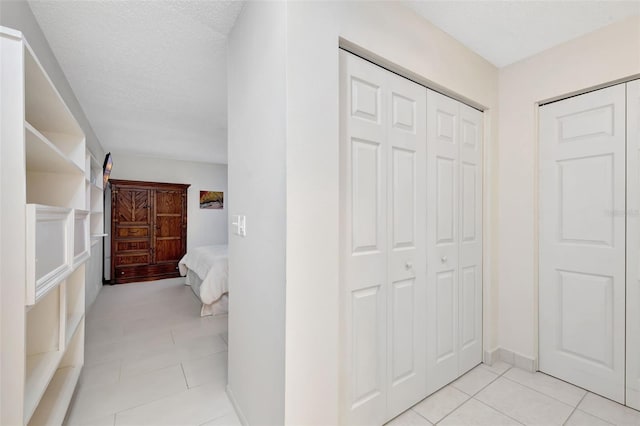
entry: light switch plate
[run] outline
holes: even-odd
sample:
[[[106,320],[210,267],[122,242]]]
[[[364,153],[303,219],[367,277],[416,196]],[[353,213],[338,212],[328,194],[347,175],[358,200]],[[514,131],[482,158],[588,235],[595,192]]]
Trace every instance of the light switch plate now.
[[[240,236],[245,237],[246,235],[246,216],[244,215],[233,215],[232,218],[232,225],[234,234]]]

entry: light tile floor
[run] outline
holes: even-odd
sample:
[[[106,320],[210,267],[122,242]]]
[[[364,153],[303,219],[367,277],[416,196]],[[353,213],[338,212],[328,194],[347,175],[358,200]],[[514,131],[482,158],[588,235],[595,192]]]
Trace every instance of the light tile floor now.
[[[85,368],[67,418],[67,425],[103,426],[108,425],[236,426],[240,423],[225,393],[227,370],[227,316],[199,318],[200,306],[189,287],[184,286],[182,278],[152,282],[104,287],[86,318]],[[388,425],[497,425],[640,425],[640,412],[631,409],[541,373],[529,373],[500,362],[491,366],[481,365],[392,420]]]
[[[548,426],[555,425],[596,426],[603,425],[636,426],[640,425],[640,412],[621,405],[542,373],[531,373],[512,367],[505,363],[499,362],[491,366],[481,364],[457,380],[417,404],[391,421],[386,425],[393,426],[448,425],[454,426],[471,425],[495,426],[500,425],[533,425]]]
[[[225,392],[227,377],[227,316],[200,317],[200,304],[190,288],[184,285],[184,278],[159,281],[103,287],[86,318],[86,333],[85,364],[78,388],[67,417],[66,424],[90,426],[153,425],[193,426],[206,425],[230,426],[241,425]]]

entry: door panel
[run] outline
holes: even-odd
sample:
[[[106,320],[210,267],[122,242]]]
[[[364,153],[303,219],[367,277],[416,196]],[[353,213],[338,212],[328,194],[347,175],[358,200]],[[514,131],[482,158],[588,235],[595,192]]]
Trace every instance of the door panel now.
[[[627,191],[627,276],[627,319],[626,342],[627,346],[626,365],[626,404],[636,409],[640,409],[640,79],[626,84],[627,98]]]
[[[457,217],[459,221],[460,236],[459,241],[460,246],[458,267],[460,280],[459,287],[459,330],[458,343],[460,352],[458,376],[478,365],[482,360],[482,196],[482,113],[459,102],[460,112],[460,202],[460,213]]]
[[[341,52],[341,141],[340,145],[341,167],[341,230],[343,241],[341,248],[341,281],[343,285],[343,358],[348,366],[342,389],[347,401],[342,409],[344,424],[382,424],[425,397],[426,368],[424,331],[426,302],[425,196],[426,164],[426,89],[345,52]]]
[[[184,219],[186,212],[183,212],[185,202],[184,198],[186,195],[183,191],[165,190],[155,190],[155,197],[156,201],[155,208],[155,225],[153,259],[154,263],[164,263],[168,262],[177,263],[185,253],[186,249],[182,239],[183,232],[186,230],[186,223]]]
[[[341,279],[343,291],[343,334],[342,341],[343,359],[346,366],[341,398],[344,424],[381,424],[385,421],[387,401],[387,285],[387,212],[386,205],[387,183],[387,102],[385,94],[387,77],[383,70],[340,50],[340,75],[341,139],[340,144],[341,174],[341,232],[343,236],[341,250]]]
[[[388,350],[388,404],[386,420],[391,419],[424,398],[426,387],[426,339],[424,333],[426,318],[426,201],[424,196],[426,189],[426,89],[397,75],[387,73],[390,123],[388,130],[388,168],[390,172],[387,201],[389,208],[387,232],[391,244],[388,257],[389,290],[388,295]]]
[[[618,85],[540,107],[540,165],[539,330],[540,370],[620,402],[624,402],[625,346],[625,173],[625,85]]]
[[[444,386],[480,363],[482,359],[482,142],[482,113],[445,96],[429,90],[428,99],[427,129],[428,133],[427,200],[434,200],[427,205],[428,226],[427,230],[428,304],[427,388],[430,393]]]

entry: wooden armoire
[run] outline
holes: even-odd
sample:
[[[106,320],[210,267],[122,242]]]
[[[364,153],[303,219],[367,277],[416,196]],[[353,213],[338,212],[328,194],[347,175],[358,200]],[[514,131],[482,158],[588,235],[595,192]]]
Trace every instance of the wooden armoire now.
[[[179,277],[178,262],[186,252],[187,224],[187,188],[191,185],[185,184],[163,183],[111,179],[111,283],[116,284]]]

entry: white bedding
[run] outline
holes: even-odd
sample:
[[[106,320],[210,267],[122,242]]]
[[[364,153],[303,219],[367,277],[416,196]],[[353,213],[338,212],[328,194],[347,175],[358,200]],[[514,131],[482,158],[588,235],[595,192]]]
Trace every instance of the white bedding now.
[[[206,246],[190,249],[184,257],[179,261],[179,270],[181,275],[186,276],[189,269],[195,273],[202,281],[198,291],[194,290],[199,296],[204,306],[219,302],[223,295],[228,294],[228,250],[226,245],[218,245],[216,246]]]

